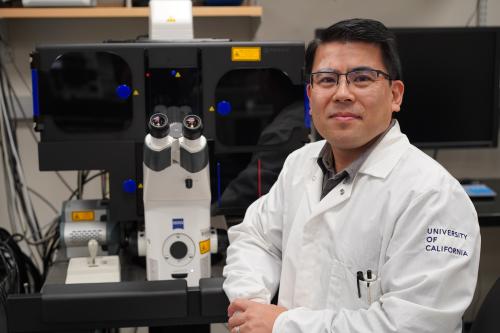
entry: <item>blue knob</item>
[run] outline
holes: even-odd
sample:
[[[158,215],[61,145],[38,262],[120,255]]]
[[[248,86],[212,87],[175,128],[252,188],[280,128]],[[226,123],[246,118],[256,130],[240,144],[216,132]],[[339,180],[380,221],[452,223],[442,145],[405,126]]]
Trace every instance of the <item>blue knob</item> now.
[[[227,116],[228,114],[232,112],[232,106],[230,102],[226,101],[222,101],[218,103],[217,104],[217,113],[218,113],[223,116]]]
[[[137,185],[135,180],[131,179],[126,179],[128,180],[123,181],[122,186],[123,191],[126,193],[135,193],[137,189]]]
[[[130,97],[132,91],[130,87],[124,84],[119,86],[116,89],[116,93],[119,98],[124,100]]]

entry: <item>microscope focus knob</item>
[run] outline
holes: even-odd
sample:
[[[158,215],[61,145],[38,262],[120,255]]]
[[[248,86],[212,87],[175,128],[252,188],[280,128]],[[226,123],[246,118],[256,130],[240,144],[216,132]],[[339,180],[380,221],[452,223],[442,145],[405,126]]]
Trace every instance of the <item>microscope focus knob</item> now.
[[[176,259],[181,259],[185,257],[188,252],[188,249],[185,243],[181,241],[176,241],[171,245],[170,250],[171,255]]]

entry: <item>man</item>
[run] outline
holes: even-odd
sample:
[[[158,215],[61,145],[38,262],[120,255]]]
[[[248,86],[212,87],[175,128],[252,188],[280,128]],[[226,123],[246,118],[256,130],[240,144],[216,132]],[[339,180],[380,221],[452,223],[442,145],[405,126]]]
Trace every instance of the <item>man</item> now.
[[[326,140],[309,144],[289,155],[278,179],[268,194],[249,206],[243,223],[230,229],[229,234],[231,244],[228,250],[224,289],[231,302],[228,310],[230,330],[234,333],[284,332],[288,333],[341,332],[422,332],[461,333],[461,317],[473,298],[479,264],[480,238],[476,211],[458,182],[436,162],[410,144],[392,116],[393,112],[399,112],[404,90],[394,36],[379,21],[354,19],[336,23],[324,31],[319,39],[310,44],[306,53],[306,71],[311,74],[307,89],[313,121],[318,131]],[[278,306],[268,304],[279,287]]]

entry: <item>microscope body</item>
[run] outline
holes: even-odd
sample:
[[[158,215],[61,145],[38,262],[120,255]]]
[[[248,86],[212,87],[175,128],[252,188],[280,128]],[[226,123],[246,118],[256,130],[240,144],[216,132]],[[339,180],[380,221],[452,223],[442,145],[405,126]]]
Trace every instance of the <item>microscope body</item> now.
[[[147,280],[161,280],[185,278],[189,286],[198,286],[200,278],[210,277],[210,203],[211,199],[207,142],[205,137],[201,135],[201,129],[193,136],[183,130],[183,136],[177,137],[152,132],[146,136],[144,150],[144,205],[145,223]],[[194,117],[201,127],[201,118],[194,116],[187,116],[183,122]]]

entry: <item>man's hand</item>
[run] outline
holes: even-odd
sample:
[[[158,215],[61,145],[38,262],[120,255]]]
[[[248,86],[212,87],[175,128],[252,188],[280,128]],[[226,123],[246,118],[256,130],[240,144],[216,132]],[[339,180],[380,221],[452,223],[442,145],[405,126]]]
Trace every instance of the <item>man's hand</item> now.
[[[272,333],[274,323],[279,314],[287,310],[286,308],[279,306],[268,304],[263,304],[248,300],[242,299],[236,299],[228,306],[228,315],[229,319],[228,323],[228,327],[232,333]]]

